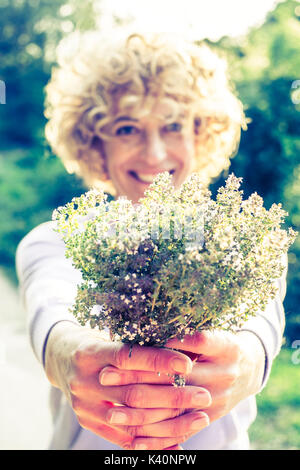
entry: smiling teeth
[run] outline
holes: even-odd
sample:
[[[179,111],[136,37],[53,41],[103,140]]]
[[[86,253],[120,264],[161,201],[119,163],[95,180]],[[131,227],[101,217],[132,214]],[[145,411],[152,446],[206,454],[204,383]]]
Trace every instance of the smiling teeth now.
[[[139,173],[135,172],[136,177],[141,181],[147,183],[152,183],[156,177],[157,175],[156,173],[155,175]],[[172,170],[168,173],[173,174],[174,172],[174,170]]]
[[[147,174],[137,173],[137,176],[139,179],[140,180],[147,183],[152,183],[154,180],[156,175],[151,175]]]

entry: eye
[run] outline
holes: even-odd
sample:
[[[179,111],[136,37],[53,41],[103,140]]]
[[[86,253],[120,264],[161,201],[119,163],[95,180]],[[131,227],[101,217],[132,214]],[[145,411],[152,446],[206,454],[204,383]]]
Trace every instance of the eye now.
[[[115,132],[115,134],[119,136],[134,135],[139,133],[139,129],[137,127],[130,125],[125,125],[123,126],[118,128]]]
[[[164,129],[167,132],[180,132],[182,129],[182,124],[177,122],[173,122],[175,123],[171,123],[165,126]]]

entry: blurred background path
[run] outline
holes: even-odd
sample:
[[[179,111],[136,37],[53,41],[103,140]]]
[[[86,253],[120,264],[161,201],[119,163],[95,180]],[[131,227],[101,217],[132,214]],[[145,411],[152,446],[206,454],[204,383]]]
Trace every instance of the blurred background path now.
[[[51,428],[51,418],[48,406],[48,383],[40,366],[32,353],[26,333],[25,315],[16,289],[0,271],[0,290],[1,294],[0,309],[0,419],[1,426],[0,437],[0,450],[28,450],[47,449]]]

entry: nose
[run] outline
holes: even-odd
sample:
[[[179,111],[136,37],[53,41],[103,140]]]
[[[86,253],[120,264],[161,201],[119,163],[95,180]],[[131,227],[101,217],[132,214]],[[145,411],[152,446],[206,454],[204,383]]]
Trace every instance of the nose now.
[[[144,159],[147,163],[147,164],[155,166],[161,162],[166,158],[167,154],[165,143],[162,137],[158,131],[151,131],[146,134],[145,138]]]

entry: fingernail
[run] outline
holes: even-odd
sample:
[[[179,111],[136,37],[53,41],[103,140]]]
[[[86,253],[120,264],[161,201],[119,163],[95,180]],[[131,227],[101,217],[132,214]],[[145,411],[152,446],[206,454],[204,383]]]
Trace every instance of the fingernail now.
[[[135,445],[135,450],[147,450],[147,445],[143,443],[139,443]]]
[[[207,393],[201,392],[199,392],[192,396],[192,405],[198,407],[198,406],[201,407],[209,406],[210,404],[210,398],[209,398]]]
[[[179,373],[187,373],[187,365],[186,361],[184,361],[178,358],[173,358],[171,362],[171,366],[174,371],[174,372]]]
[[[127,421],[127,417],[126,413],[123,412],[118,410],[119,411],[112,411],[111,418],[110,416],[109,422],[113,424],[125,424]]]
[[[120,375],[114,372],[104,372],[101,376],[100,381],[101,385],[115,385],[120,384]]]

